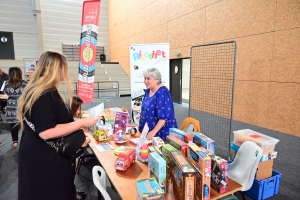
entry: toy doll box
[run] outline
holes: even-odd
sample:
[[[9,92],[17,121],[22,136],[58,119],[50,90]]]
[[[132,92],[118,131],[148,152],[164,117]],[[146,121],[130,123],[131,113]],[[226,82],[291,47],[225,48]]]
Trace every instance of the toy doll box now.
[[[173,181],[173,191],[175,198],[176,196],[178,200],[184,200],[195,199],[195,177],[197,172],[184,155],[181,151],[177,150],[169,152],[171,153],[171,162],[170,166],[171,172],[171,177]]]
[[[157,152],[153,152],[149,154],[148,169],[148,174],[150,178],[155,178],[157,182],[158,182],[160,186],[164,191],[166,194],[166,162]]]
[[[181,150],[186,157],[187,153],[187,143],[184,142],[174,135],[170,135],[168,136],[167,137],[167,142],[177,149],[177,150]]]
[[[201,133],[197,132],[193,132],[194,139],[193,137],[193,142],[199,146],[200,146],[208,150],[209,150],[214,153],[215,151],[215,141]]]
[[[242,145],[245,141],[252,141],[262,148],[263,149],[263,153],[265,154],[269,152],[273,152],[277,143],[279,142],[279,140],[255,131],[248,129],[242,129],[244,130],[233,131],[234,135],[234,143],[238,145]]]
[[[184,138],[187,133],[186,133],[183,131],[177,128],[169,128],[169,134],[171,135],[175,135],[175,136],[183,141],[185,141],[185,139]]]
[[[136,182],[137,193],[136,200],[150,200],[148,199],[155,200],[163,200],[164,198],[164,193],[162,189],[159,185],[155,179],[151,178],[150,179],[146,179],[140,180]]]
[[[218,192],[221,194],[225,193],[228,189],[228,161],[214,154],[209,154],[212,160],[211,182],[211,186]]]

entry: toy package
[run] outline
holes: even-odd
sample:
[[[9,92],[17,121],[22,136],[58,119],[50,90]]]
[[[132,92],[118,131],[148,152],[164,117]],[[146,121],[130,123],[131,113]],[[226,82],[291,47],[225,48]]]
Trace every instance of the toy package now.
[[[209,154],[212,160],[211,182],[211,186],[218,192],[221,194],[225,193],[228,189],[228,161],[214,154]]]
[[[126,112],[116,112],[114,124],[114,127],[113,131],[114,135],[114,139],[116,143],[123,143],[127,141],[126,132],[126,128],[128,120],[128,113]]]
[[[96,123],[94,130],[94,134],[93,134],[95,139],[98,141],[103,141],[108,140],[108,136],[112,134],[112,129],[111,124],[102,124],[98,122],[99,123]]]
[[[173,182],[173,190],[174,196],[175,196],[180,200],[191,200],[195,199],[195,177],[197,172],[194,168],[189,162],[182,152],[178,150],[177,150],[169,152],[171,153],[171,164],[170,162],[171,175]]]
[[[148,172],[150,178],[155,178],[157,182],[158,182],[160,186],[164,191],[165,194],[166,192],[166,161],[156,152],[152,152],[149,157]]]
[[[157,153],[160,153],[158,154],[162,155],[162,145],[164,145],[164,141],[159,137],[153,137],[153,147]]]
[[[121,152],[118,156],[118,157],[115,162],[115,169],[123,171],[125,171],[135,162],[136,158],[136,153],[135,149],[131,148],[126,148],[124,152]]]
[[[194,136],[193,142],[197,145],[202,147],[212,152],[213,153],[215,153],[215,141],[201,133],[197,132],[193,132],[193,136]]]
[[[148,144],[145,142],[146,138],[147,133],[148,135],[149,129],[148,125],[149,124],[145,123],[142,133],[139,139],[136,147],[136,151],[137,159],[141,161],[142,162],[148,162],[148,157],[149,153]]]
[[[193,134],[189,133],[184,136],[184,140],[186,143],[193,142]]]
[[[202,196],[204,200],[206,200],[210,199],[210,195],[211,175],[211,159],[202,149],[202,148],[193,143],[189,143],[187,152],[188,156],[187,157],[190,162],[196,167],[200,173],[197,175],[196,184],[196,196],[201,199]]]
[[[187,155],[187,143],[184,142],[178,138],[174,135],[170,135],[168,136],[167,137],[167,142],[177,149],[182,151],[185,156]]]
[[[175,136],[183,141],[185,141],[185,138],[184,138],[187,133],[186,133],[183,131],[177,128],[169,128],[169,133],[170,135],[174,135]]]
[[[118,155],[123,152],[125,152],[127,148],[129,148],[133,149],[133,148],[125,146],[122,146],[118,147],[118,148],[114,150],[114,155]]]
[[[137,193],[136,200],[163,200],[164,198],[164,193],[162,189],[159,185],[155,179],[151,178],[147,179],[143,179],[136,182]]]

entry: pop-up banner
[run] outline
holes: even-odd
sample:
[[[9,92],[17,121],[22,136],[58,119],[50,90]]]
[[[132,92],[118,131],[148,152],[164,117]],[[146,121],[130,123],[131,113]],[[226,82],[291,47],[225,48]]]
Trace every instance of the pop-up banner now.
[[[135,123],[139,124],[139,121],[141,109],[141,105],[144,94],[146,87],[144,83],[144,78],[143,73],[146,69],[151,68],[157,68],[160,72],[162,76],[162,83],[169,89],[169,43],[158,43],[156,44],[130,44],[130,61],[131,83],[131,96],[132,100],[131,104],[132,112],[132,118]]]
[[[100,9],[100,0],[88,0],[83,2],[82,21],[81,33],[80,48],[79,68],[78,89],[78,95],[86,102],[90,102],[94,101],[94,82],[95,66],[96,50],[97,42],[98,28]]]

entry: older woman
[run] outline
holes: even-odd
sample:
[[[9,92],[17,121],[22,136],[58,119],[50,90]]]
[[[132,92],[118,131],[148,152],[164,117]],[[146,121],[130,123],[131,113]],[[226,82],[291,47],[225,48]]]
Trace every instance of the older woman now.
[[[149,132],[147,136],[148,139],[152,139],[155,136],[159,136],[165,140],[169,133],[169,128],[177,128],[177,123],[175,118],[175,114],[173,104],[173,100],[171,95],[168,89],[162,84],[161,75],[158,69],[154,68],[148,68],[144,73],[144,82],[147,88],[142,103],[141,113],[139,127],[139,131],[141,132],[146,122],[149,127]]]

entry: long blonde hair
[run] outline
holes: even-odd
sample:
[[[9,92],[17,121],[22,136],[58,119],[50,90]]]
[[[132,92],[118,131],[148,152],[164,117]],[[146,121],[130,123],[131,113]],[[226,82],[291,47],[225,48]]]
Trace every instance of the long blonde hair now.
[[[46,51],[41,55],[36,68],[35,72],[23,92],[19,99],[17,113],[17,117],[21,125],[21,130],[25,129],[24,128],[24,121],[25,113],[29,112],[29,116],[31,113],[31,109],[33,105],[39,97],[47,91],[53,89],[57,89],[60,96],[68,105],[72,105],[72,88],[68,72],[67,60],[66,60],[65,56],[57,52],[51,51]],[[66,84],[66,98],[62,95],[58,89],[58,84],[64,80]]]

